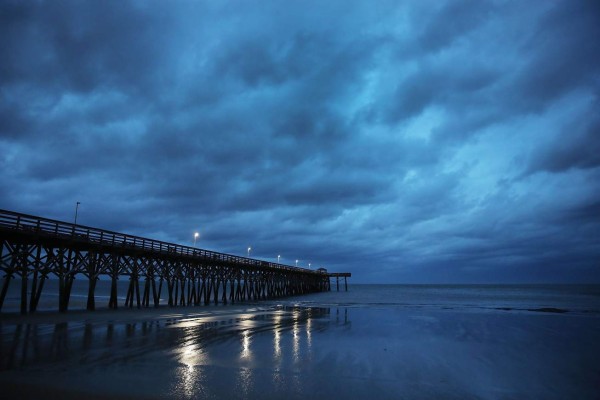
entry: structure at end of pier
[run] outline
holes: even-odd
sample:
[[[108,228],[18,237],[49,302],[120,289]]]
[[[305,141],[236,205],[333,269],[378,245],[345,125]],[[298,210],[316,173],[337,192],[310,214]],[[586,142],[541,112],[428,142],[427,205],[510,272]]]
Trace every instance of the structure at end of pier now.
[[[328,273],[328,277],[331,278],[336,278],[336,287],[338,292],[339,290],[339,284],[340,278],[344,278],[344,283],[345,291],[348,291],[347,278],[351,277],[351,273],[345,273]]]

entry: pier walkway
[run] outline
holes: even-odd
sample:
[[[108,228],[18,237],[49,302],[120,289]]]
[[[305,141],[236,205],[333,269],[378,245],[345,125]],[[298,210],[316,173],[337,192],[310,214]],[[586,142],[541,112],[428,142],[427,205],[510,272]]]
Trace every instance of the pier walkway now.
[[[20,313],[35,312],[46,280],[52,277],[58,280],[58,309],[65,312],[68,308],[71,290],[75,277],[82,276],[88,279],[87,310],[94,310],[96,306],[95,291],[97,281],[102,278],[112,281],[108,307],[118,308],[117,281],[124,276],[130,279],[124,303],[124,307],[158,307],[164,286],[169,306],[229,303],[264,300],[331,290],[330,278],[336,277],[339,291],[339,277],[349,278],[351,273],[329,273],[323,270],[312,270],[190,247],[126,234],[8,211],[0,209],[0,269],[5,275],[0,294],[0,312],[11,281],[20,284]]]

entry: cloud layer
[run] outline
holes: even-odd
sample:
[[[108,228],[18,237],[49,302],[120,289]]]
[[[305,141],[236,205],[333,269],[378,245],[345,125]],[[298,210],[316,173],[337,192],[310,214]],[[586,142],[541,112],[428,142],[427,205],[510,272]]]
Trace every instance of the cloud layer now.
[[[280,253],[285,263],[353,272],[358,282],[600,282],[600,8],[595,1],[532,2],[492,1],[354,2],[79,2],[3,2],[0,11],[0,208],[71,221],[76,200],[81,202],[79,223],[182,243],[192,243],[194,231],[201,232],[200,247],[242,255],[252,245],[254,257],[275,260]]]

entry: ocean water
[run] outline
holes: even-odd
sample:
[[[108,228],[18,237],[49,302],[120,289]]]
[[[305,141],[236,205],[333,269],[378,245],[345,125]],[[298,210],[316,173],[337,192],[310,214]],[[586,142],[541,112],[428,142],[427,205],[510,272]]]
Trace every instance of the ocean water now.
[[[213,306],[106,310],[91,312],[74,310],[62,314],[50,311],[24,316],[11,312],[0,314],[0,382],[7,397],[32,398],[79,398],[92,395],[96,398],[313,399],[600,399],[600,285],[349,285],[349,291],[335,291],[263,302]],[[72,293],[85,305],[85,284]],[[47,304],[50,310],[55,300],[49,295]]]
[[[259,304],[311,306],[376,307],[405,307],[410,308],[480,310],[525,311],[549,311],[587,314],[600,314],[600,285],[595,284],[563,285],[558,284],[506,285],[385,285],[350,284],[348,292],[344,291],[343,282],[340,282],[340,291],[337,291],[333,280],[332,291],[269,301]],[[58,310],[58,281],[47,279],[38,310],[43,311]],[[74,283],[71,295],[69,310],[85,309],[87,300],[87,279],[77,279]],[[20,305],[20,280],[11,283],[2,312],[18,312]],[[96,305],[98,309],[107,308],[109,299],[110,281],[98,281],[96,291]],[[119,280],[118,285],[119,305],[124,304],[129,280]],[[167,305],[166,287],[163,287],[160,305]]]
[[[549,312],[596,315],[600,313],[600,285],[590,285],[354,285],[350,287],[351,295],[341,292],[334,291],[322,294],[304,296],[287,300],[282,303],[306,306],[327,304],[335,306],[378,308],[388,307],[434,309],[453,309],[466,311]]]

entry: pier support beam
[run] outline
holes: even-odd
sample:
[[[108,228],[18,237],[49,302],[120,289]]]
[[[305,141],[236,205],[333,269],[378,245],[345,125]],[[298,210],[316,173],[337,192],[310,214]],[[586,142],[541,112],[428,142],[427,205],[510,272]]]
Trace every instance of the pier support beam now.
[[[27,266],[27,255],[26,246],[20,246],[21,248],[18,253],[19,263],[20,263],[19,267],[21,270],[21,276],[22,280],[21,283],[21,314],[27,314],[27,297],[28,281],[27,277],[28,273]]]
[[[108,305],[110,309],[116,309],[118,308],[117,295],[117,279],[118,279],[116,275],[112,275],[111,286],[109,302],[109,305]]]

